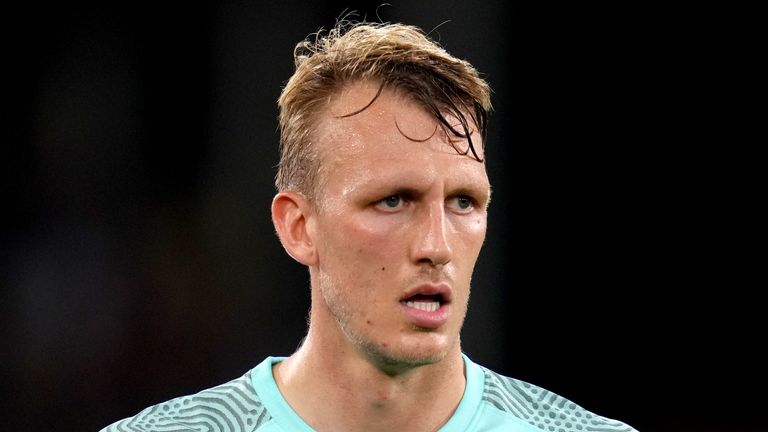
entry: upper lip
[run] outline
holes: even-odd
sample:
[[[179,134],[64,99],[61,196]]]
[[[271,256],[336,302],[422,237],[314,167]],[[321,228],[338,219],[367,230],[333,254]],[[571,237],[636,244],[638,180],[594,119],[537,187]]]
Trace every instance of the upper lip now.
[[[409,290],[402,296],[401,301],[405,301],[407,299],[416,295],[437,295],[442,296],[441,303],[449,303],[452,299],[452,288],[446,283],[425,283],[427,284],[422,284]]]

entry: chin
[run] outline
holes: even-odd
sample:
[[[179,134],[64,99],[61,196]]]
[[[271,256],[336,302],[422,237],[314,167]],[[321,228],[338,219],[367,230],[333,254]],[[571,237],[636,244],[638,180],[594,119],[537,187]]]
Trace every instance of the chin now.
[[[362,344],[363,351],[368,359],[381,370],[389,375],[397,375],[419,367],[425,366],[438,363],[446,357],[449,350],[447,347],[439,346],[433,344],[426,346],[422,342],[418,347],[411,344],[398,347],[387,347],[383,344],[369,342]]]

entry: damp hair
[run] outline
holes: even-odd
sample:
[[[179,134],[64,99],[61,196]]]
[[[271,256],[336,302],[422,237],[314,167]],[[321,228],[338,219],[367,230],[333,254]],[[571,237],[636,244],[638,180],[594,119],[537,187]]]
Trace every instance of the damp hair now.
[[[325,34],[322,30],[296,45],[294,52],[295,71],[283,89],[278,101],[280,133],[280,159],[276,181],[278,191],[292,190],[300,192],[311,199],[315,196],[321,165],[317,143],[313,141],[320,113],[327,108],[330,99],[346,85],[358,81],[371,80],[379,84],[378,92],[368,104],[359,110],[339,116],[348,117],[364,111],[374,102],[385,88],[389,88],[416,102],[434,117],[445,134],[456,151],[483,162],[475,145],[484,145],[487,129],[487,118],[491,107],[489,86],[470,63],[452,56],[418,27],[400,24],[342,21]],[[473,143],[472,134],[476,130],[482,138],[482,143]],[[466,148],[461,148],[458,143],[466,142]]]

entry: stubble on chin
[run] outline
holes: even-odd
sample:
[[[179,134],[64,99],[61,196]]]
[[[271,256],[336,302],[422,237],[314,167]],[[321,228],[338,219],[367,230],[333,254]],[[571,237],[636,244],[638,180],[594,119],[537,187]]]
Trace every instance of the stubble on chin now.
[[[416,347],[392,347],[374,340],[365,332],[354,325],[354,316],[356,312],[348,300],[348,295],[342,292],[327,273],[321,272],[318,276],[319,288],[326,307],[349,342],[351,346],[371,363],[384,373],[391,376],[401,374],[412,369],[436,363],[440,361],[445,357],[446,353],[441,351],[426,353]]]

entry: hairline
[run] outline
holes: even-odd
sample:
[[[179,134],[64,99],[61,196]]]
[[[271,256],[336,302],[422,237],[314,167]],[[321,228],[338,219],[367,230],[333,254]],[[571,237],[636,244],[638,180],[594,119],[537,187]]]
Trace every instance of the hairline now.
[[[355,77],[339,83],[336,89],[332,90],[324,100],[311,114],[311,125],[308,131],[308,144],[314,160],[309,170],[314,173],[313,179],[306,192],[298,191],[309,201],[313,208],[322,211],[322,206],[318,199],[320,190],[324,188],[327,179],[328,165],[323,161],[328,161],[332,156],[332,143],[320,139],[319,132],[323,124],[331,120],[342,120],[361,114],[371,108],[385,91],[391,92],[395,96],[413,104],[431,117],[436,123],[437,130],[441,129],[440,121],[429,111],[429,107],[411,93],[401,88],[395,83],[388,83],[381,77]],[[344,91],[348,91],[357,84],[367,82],[374,83],[379,89],[375,95],[360,109],[356,109],[350,113],[343,113],[336,115],[331,115],[329,111]],[[478,134],[481,152],[484,157],[485,149],[485,141],[480,130],[473,117],[467,113],[462,113],[474,128],[474,132]],[[462,153],[454,147],[449,142],[445,141],[445,145],[455,150],[458,156],[467,157],[479,163],[485,167],[485,158],[479,159],[473,157],[469,151]],[[425,144],[402,134],[416,145]],[[461,141],[467,141],[467,137],[461,137]],[[342,154],[337,160],[346,158]],[[451,131],[445,131],[450,137]],[[285,191],[292,189],[286,187]]]

